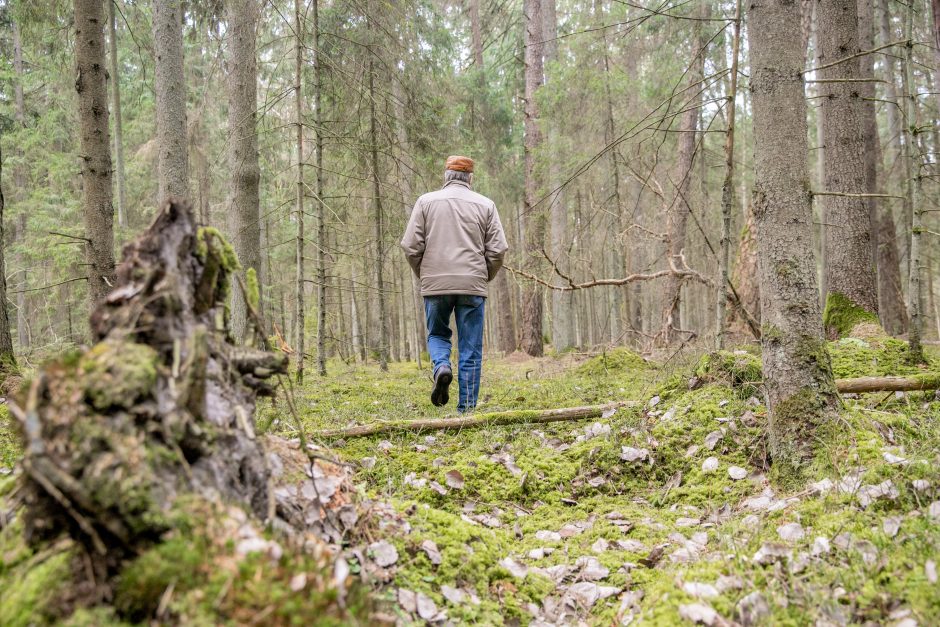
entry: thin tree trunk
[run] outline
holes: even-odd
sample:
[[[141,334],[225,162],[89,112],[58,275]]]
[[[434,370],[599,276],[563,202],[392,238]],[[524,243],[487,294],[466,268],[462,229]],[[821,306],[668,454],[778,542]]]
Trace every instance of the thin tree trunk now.
[[[26,290],[28,286],[28,276],[26,270],[26,256],[23,251],[26,241],[27,214],[22,210],[17,217],[17,222],[14,231],[14,240],[19,243],[18,251],[15,255],[15,264],[18,268],[16,284],[18,291],[16,296],[17,306],[17,333],[19,350],[24,351],[30,347],[30,335],[28,331],[28,320]],[[21,40],[18,22],[12,21],[14,52],[14,73],[15,77],[14,96],[14,115],[17,126],[21,129],[25,128],[24,77]],[[14,204],[25,196],[27,183],[24,169],[21,165],[14,167]]]
[[[315,182],[317,229],[317,249],[316,253],[317,275],[317,367],[320,376],[326,376],[326,296],[327,292],[326,255],[328,240],[325,205],[323,198],[324,191],[323,164],[324,137],[322,110],[322,67],[319,13],[319,0],[313,0],[313,27],[314,61],[313,65],[314,77],[314,112],[316,173]]]
[[[872,253],[872,226],[867,199],[850,195],[869,193],[870,177],[866,169],[862,92],[858,82],[863,78],[858,58],[850,58],[859,53],[858,32],[858,9],[856,0],[828,0],[817,4],[817,42],[822,68],[818,71],[822,110],[824,115],[822,141],[825,146],[825,166],[824,191],[843,193],[850,196],[825,196],[822,203],[825,208],[827,267],[827,292],[824,324],[830,334],[836,335],[851,332],[851,322],[877,320],[878,307],[877,286]],[[859,308],[868,315],[845,323],[850,311]]]
[[[689,203],[690,184],[695,154],[696,132],[699,118],[705,53],[702,29],[699,25],[694,39],[688,78],[688,93],[693,95],[682,106],[687,110],[681,115],[677,145],[677,156],[672,178],[675,196],[667,216],[668,256],[671,261],[678,263],[686,245],[687,222],[691,209]],[[680,313],[683,278],[675,276],[665,278],[662,305],[662,323],[659,340],[667,345],[675,341],[677,324],[681,328]],[[703,3],[701,16],[705,17],[707,7]]]
[[[883,202],[878,218],[878,234],[876,239],[878,246],[879,312],[884,329],[892,335],[899,335],[907,331],[908,322],[902,286],[898,240],[893,208],[890,202]],[[895,56],[893,52],[882,56],[882,79],[885,86],[885,98],[890,102],[884,107],[887,124],[888,149],[883,155],[881,188],[888,193],[888,183],[899,178],[899,167],[903,173],[906,161],[901,143],[901,129],[898,111],[902,105],[896,86]],[[883,46],[894,39],[889,23],[890,17],[887,0],[879,0],[880,15],[878,20],[879,42]],[[904,205],[907,216],[907,201],[905,196]],[[905,249],[909,254],[909,246],[905,243]]]
[[[913,77],[913,18],[914,8],[911,2],[907,7],[905,18],[905,37],[907,44],[903,47],[904,89],[904,122],[902,126],[904,134],[904,145],[907,150],[907,160],[912,179],[907,186],[908,203],[911,208],[911,223],[908,294],[909,324],[908,336],[909,342],[909,359],[916,364],[926,362],[921,342],[923,330],[921,274],[921,233],[923,228],[922,203],[921,159],[912,129],[918,129],[916,94],[916,84]]]
[[[351,327],[351,336],[353,352],[357,362],[361,362],[365,361],[365,347],[362,336],[361,327],[356,294],[357,288],[355,280],[355,275],[353,271],[349,283],[350,287]]]
[[[728,286],[732,211],[734,203],[734,142],[738,63],[740,40],[741,14],[741,0],[736,0],[735,11],[734,32],[732,42],[732,57],[730,83],[727,104],[727,124],[725,142],[725,176],[722,187],[722,221],[716,301],[716,349],[724,348],[727,321],[725,313],[725,306],[730,296]]]
[[[755,219],[751,205],[747,203],[744,210],[745,221],[740,238],[737,256],[732,276],[732,280],[739,297],[739,302],[734,305],[729,313],[728,327],[731,332],[737,334],[748,334],[750,330],[744,314],[740,310],[741,306],[753,316],[759,325],[761,312],[760,301],[760,293],[758,281],[758,262]],[[742,183],[742,192],[741,197],[746,204],[747,197]]]
[[[2,187],[2,154],[0,154],[0,370],[8,370],[16,366],[16,362],[13,347],[8,311],[7,288],[5,266],[5,256],[6,242],[4,230],[4,213],[5,205]]]
[[[78,96],[83,204],[88,274],[89,297],[92,308],[109,292],[114,283],[113,229],[114,213],[112,202],[112,168],[110,150],[108,99],[106,77],[104,23],[102,0],[74,0],[76,78],[75,86]]]
[[[755,209],[762,308],[762,365],[770,415],[768,443],[775,474],[781,481],[799,480],[813,456],[815,431],[838,401],[821,324],[812,241],[812,215],[807,166],[807,127],[803,77],[804,58],[800,45],[800,6],[790,0],[768,0],[750,7],[751,86],[755,143]]]
[[[231,178],[228,205],[234,246],[244,272],[253,269],[257,275],[259,288],[264,284],[262,280],[259,195],[260,171],[258,157],[256,122],[257,98],[256,90],[257,74],[255,39],[259,9],[257,0],[226,0],[226,17],[228,24],[228,50],[226,83],[229,103],[228,116],[228,167]],[[232,295],[232,333],[237,341],[244,342],[247,328],[247,308],[241,291],[236,289]]]
[[[158,203],[160,207],[169,198],[188,199],[188,152],[186,110],[186,83],[183,62],[182,28],[183,12],[181,0],[156,0],[153,4],[153,32],[155,63],[156,120],[158,155]]]
[[[114,137],[115,173],[117,180],[117,194],[118,198],[117,209],[118,225],[123,228],[128,227],[123,149],[123,138],[122,115],[120,91],[120,77],[115,13],[114,0],[105,0],[108,7],[109,41],[110,55],[110,75],[112,90],[112,107],[114,119]]]
[[[304,374],[305,339],[305,307],[304,296],[305,290],[304,267],[304,167],[303,144],[304,138],[302,81],[304,25],[302,21],[301,0],[294,0],[295,67],[294,74],[296,145],[297,169],[296,181],[295,210],[297,229],[295,256],[296,289],[295,298],[295,333],[296,375],[298,383],[302,383]],[[315,7],[319,0],[314,0]]]
[[[935,91],[935,97],[938,109],[938,114],[940,114],[940,0],[931,0],[932,16],[933,54],[934,58],[933,71]]]
[[[543,210],[537,206],[539,187],[536,177],[536,152],[541,144],[541,134],[539,128],[539,110],[537,102],[537,93],[544,81],[541,0],[523,0],[524,20],[524,63],[525,67],[524,130],[524,145],[525,175],[523,216],[525,223],[524,269],[532,274],[537,274],[543,265],[540,260],[545,236],[545,218]],[[542,356],[544,351],[542,325],[542,290],[536,283],[528,282],[523,289],[522,311],[521,349],[531,356]]]
[[[378,149],[378,135],[376,109],[375,70],[373,57],[370,56],[368,67],[368,84],[369,94],[371,170],[373,189],[373,212],[375,245],[374,276],[377,295],[377,315],[379,331],[379,343],[378,348],[379,364],[382,371],[388,371],[389,351],[389,332],[384,277],[384,219],[381,195]]]
[[[865,193],[874,194],[878,191],[878,167],[882,160],[880,140],[876,115],[875,101],[876,93],[874,79],[874,55],[868,54],[858,58],[861,79],[868,79],[858,87],[861,95],[860,108],[860,118],[863,144],[865,148],[863,158],[865,185]],[[856,0],[858,13],[858,45],[860,50],[869,50],[874,48],[874,0]],[[865,203],[868,207],[869,219],[871,226],[871,263],[876,273],[876,294],[878,291],[878,251],[879,245],[877,224],[882,202],[878,198],[866,198]],[[879,295],[879,312],[882,300]]]

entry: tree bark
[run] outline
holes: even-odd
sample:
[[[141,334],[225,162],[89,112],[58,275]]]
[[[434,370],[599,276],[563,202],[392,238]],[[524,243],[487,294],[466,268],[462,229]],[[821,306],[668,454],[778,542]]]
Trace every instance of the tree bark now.
[[[744,315],[740,310],[741,306],[753,316],[759,325],[761,312],[760,293],[758,278],[758,258],[755,217],[751,206],[747,204],[744,211],[745,221],[740,237],[737,256],[732,274],[732,282],[739,296],[739,302],[732,306],[728,316],[728,328],[731,333],[742,335],[748,334],[750,330]],[[742,198],[746,204],[747,200],[742,189]]]
[[[118,226],[127,229],[128,223],[123,148],[123,136],[122,115],[120,91],[120,71],[116,30],[116,22],[114,0],[105,0],[108,7],[109,51],[112,106],[114,121],[114,144],[116,185],[118,198],[117,207]]]
[[[301,0],[294,0],[294,14],[295,56],[294,79],[296,142],[297,171],[296,175],[295,216],[297,230],[295,252],[295,275],[296,279],[295,302],[295,324],[296,378],[299,383],[303,383],[305,350],[305,325],[304,234],[304,166],[303,143],[304,139],[302,79],[303,57],[303,41],[304,25],[302,21]],[[319,0],[314,0],[315,7]]]
[[[29,348],[30,344],[29,322],[27,309],[28,305],[25,291],[28,287],[27,262],[25,252],[27,216],[26,211],[20,211],[14,230],[14,240],[20,244],[14,260],[19,269],[15,283],[18,289],[16,297],[17,307],[17,332],[19,349],[23,351]],[[14,50],[14,73],[15,77],[14,98],[14,115],[17,126],[21,129],[25,128],[24,76],[22,54],[22,45],[18,23],[13,20],[12,27]],[[20,166],[14,168],[14,182],[15,190],[14,203],[25,196],[27,183],[24,168]]]
[[[815,431],[838,402],[821,323],[812,242],[812,216],[807,165],[807,124],[802,73],[804,60],[800,44],[800,5],[790,0],[769,0],[750,6],[751,89],[755,137],[755,212],[763,325],[762,362],[769,409],[769,450],[779,479],[799,478],[813,456]]]
[[[188,199],[188,154],[186,108],[186,84],[183,61],[182,25],[183,19],[182,0],[156,0],[153,4],[153,32],[155,63],[156,120],[158,156],[158,204],[162,205],[168,198]]]
[[[327,292],[326,255],[328,240],[325,203],[323,198],[324,192],[323,164],[324,136],[322,109],[322,72],[321,37],[319,15],[319,0],[313,0],[312,6],[314,57],[313,63],[314,79],[314,117],[313,122],[315,130],[315,179],[317,239],[316,265],[317,279],[317,369],[320,376],[326,376],[326,296]]]
[[[524,149],[525,173],[523,216],[525,233],[524,268],[532,274],[537,274],[542,265],[540,256],[544,245],[545,225],[544,211],[537,206],[539,187],[536,170],[536,152],[541,144],[541,133],[539,127],[539,110],[536,99],[537,93],[544,81],[542,32],[543,28],[541,0],[523,0],[524,22],[524,76]],[[531,356],[543,356],[542,305],[543,291],[536,283],[528,282],[523,289],[522,301],[521,349]]]
[[[228,56],[226,60],[226,84],[228,95],[228,167],[231,178],[228,202],[233,244],[244,272],[253,268],[259,280],[259,286],[263,285],[260,234],[259,190],[260,174],[258,155],[256,124],[257,96],[256,92],[257,74],[255,40],[259,8],[257,0],[226,0],[226,19],[228,23]],[[247,328],[247,307],[243,296],[239,290],[233,290],[231,311],[233,336],[240,342],[244,341]]]
[[[879,300],[879,313],[882,324],[887,332],[893,335],[899,335],[906,332],[908,323],[902,286],[900,258],[894,212],[890,202],[883,202],[879,213],[877,225]],[[887,124],[888,149],[883,154],[881,189],[887,192],[889,182],[898,178],[898,168],[904,169],[905,158],[901,144],[901,130],[898,110],[902,106],[896,87],[895,54],[882,55],[882,74],[880,78],[884,81],[886,99],[892,103],[884,107]],[[893,41],[894,37],[889,24],[890,18],[887,0],[879,0],[880,15],[878,20],[879,42],[882,46]]]
[[[74,0],[76,78],[75,87],[78,95],[83,205],[86,241],[85,246],[88,269],[89,300],[93,308],[114,286],[113,226],[114,212],[112,201],[112,169],[110,149],[108,99],[107,95],[103,6],[101,0]]]
[[[940,0],[931,0],[933,47],[934,60],[933,69],[935,92],[935,97],[938,109],[938,114],[940,114],[940,83]]]
[[[687,221],[691,210],[689,202],[690,186],[696,146],[697,129],[700,112],[702,81],[705,55],[702,28],[698,25],[693,43],[687,83],[689,97],[682,105],[685,110],[680,119],[677,147],[677,156],[672,175],[672,184],[675,194],[667,216],[667,255],[672,261],[679,262],[686,244]],[[659,340],[666,346],[676,341],[676,330],[681,327],[680,319],[682,278],[675,276],[665,278],[662,301],[662,320]],[[705,16],[707,9],[704,3],[701,16]]]
[[[374,228],[374,277],[377,296],[377,314],[379,331],[378,346],[379,365],[382,371],[388,371],[389,351],[389,332],[384,277],[384,215],[381,195],[378,146],[378,133],[376,108],[375,71],[374,62],[371,51],[368,66],[370,150],[370,164],[372,183],[372,196]]]
[[[8,313],[7,286],[6,280],[5,263],[6,242],[4,230],[4,213],[5,205],[2,187],[2,154],[0,154],[0,370],[7,370],[16,365]]]
[[[818,71],[823,119],[823,143],[825,147],[825,164],[824,191],[851,194],[870,193],[870,177],[865,164],[866,144],[864,134],[861,67],[858,58],[850,58],[859,53],[858,34],[858,8],[856,0],[825,0],[817,4],[817,31],[818,59],[823,67]],[[873,261],[872,228],[869,205],[866,198],[848,196],[825,196],[822,201],[825,208],[827,265],[827,289],[825,323],[830,334],[837,334],[851,330],[835,323],[846,314],[846,307],[860,308],[870,317],[878,314],[877,283]]]

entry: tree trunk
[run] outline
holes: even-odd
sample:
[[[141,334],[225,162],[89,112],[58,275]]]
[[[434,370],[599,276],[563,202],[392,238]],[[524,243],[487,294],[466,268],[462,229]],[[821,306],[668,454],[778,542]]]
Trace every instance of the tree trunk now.
[[[705,53],[702,29],[697,27],[697,35],[692,43],[692,52],[687,84],[689,97],[683,104],[684,112],[681,117],[677,142],[677,156],[671,179],[675,194],[667,216],[668,259],[678,264],[686,244],[687,221],[691,210],[689,203],[690,185],[695,154],[702,86],[700,85],[703,75]],[[665,279],[662,304],[662,322],[659,340],[667,346],[676,340],[676,329],[681,327],[680,318],[681,296],[683,281],[682,277],[670,276]],[[702,18],[708,9],[703,3]]]
[[[884,329],[893,336],[906,333],[908,322],[907,313],[904,303],[897,232],[892,204],[887,200],[881,204],[877,225],[878,234],[875,240],[878,246],[879,312]],[[898,168],[904,169],[905,158],[901,144],[901,128],[898,112],[901,105],[896,86],[895,54],[882,55],[882,73],[881,78],[884,82],[886,99],[893,103],[884,107],[887,124],[888,149],[883,155],[881,189],[888,193],[888,183],[899,178]],[[890,17],[887,0],[879,0],[880,15],[878,20],[879,42],[883,46],[894,39],[889,23]]]
[[[181,0],[156,0],[153,4],[153,32],[155,63],[156,120],[158,156],[158,204],[162,205],[168,198],[188,199],[188,153],[186,111],[186,83],[183,62],[182,28],[183,12]],[[239,138],[235,137],[230,140],[236,143]]]
[[[524,112],[524,146],[525,174],[523,215],[525,232],[525,240],[523,268],[536,276],[542,267],[541,254],[544,245],[545,225],[544,211],[536,205],[540,188],[536,176],[536,152],[541,144],[541,134],[539,128],[539,110],[536,99],[537,93],[544,81],[542,32],[543,28],[541,0],[523,0],[524,20],[524,63],[525,67]],[[544,351],[542,325],[542,289],[533,282],[528,282],[524,287],[522,299],[521,349],[531,356],[542,356]]]
[[[89,297],[92,308],[102,300],[114,284],[113,230],[114,212],[112,201],[112,167],[110,153],[109,120],[106,75],[104,26],[105,22],[101,0],[74,0],[76,78],[75,87],[78,94],[83,205],[85,228]]]
[[[938,114],[940,114],[940,0],[931,0],[932,18],[933,52],[934,58],[933,71],[935,91],[935,97],[938,109]]]
[[[568,273],[567,249],[569,237],[568,230],[568,216],[564,190],[560,190],[549,197],[549,209],[551,233],[550,238],[550,252],[552,260],[564,272]],[[552,344],[556,354],[574,347],[572,312],[573,293],[553,290],[551,294],[552,314]],[[541,0],[542,33],[544,63],[550,65],[558,60],[556,0]],[[557,159],[551,159],[548,168],[550,191],[560,187],[561,177]],[[560,135],[558,119],[550,119],[548,126],[548,145],[557,148],[550,152],[557,152]],[[564,280],[553,272],[552,282],[556,285],[564,285]],[[552,79],[548,69],[543,68],[545,85]]]
[[[116,33],[115,0],[105,0],[108,8],[110,75],[112,90],[112,107],[114,119],[114,138],[115,172],[117,179],[117,194],[118,198],[117,211],[118,225],[123,228],[127,228],[128,224],[124,167],[122,114],[120,94],[120,71]]]
[[[728,321],[728,328],[730,333],[741,335],[750,334],[750,329],[744,315],[740,310],[741,306],[753,316],[759,325],[761,310],[760,293],[758,281],[758,261],[755,218],[751,205],[746,203],[744,211],[745,221],[740,237],[737,256],[732,274],[732,283],[735,287],[739,298],[739,303],[735,303],[729,312]],[[742,200],[747,203],[747,198],[742,186]]]
[[[315,179],[317,239],[316,267],[317,275],[317,367],[319,376],[326,376],[326,300],[327,288],[326,265],[326,252],[328,244],[325,204],[323,197],[324,192],[323,171],[323,153],[324,149],[322,107],[322,69],[320,25],[319,20],[319,0],[313,0],[312,13],[313,21],[314,69],[314,118],[313,122],[315,130]]]
[[[800,42],[800,6],[790,0],[769,0],[750,6],[751,87],[755,138],[755,207],[763,329],[762,362],[769,409],[769,451],[779,480],[799,479],[813,455],[815,431],[838,401],[821,324],[812,241],[812,216],[807,165],[807,124],[802,73],[804,62]]]
[[[228,91],[228,165],[230,178],[229,206],[230,226],[235,250],[244,271],[254,269],[258,279],[258,286],[263,285],[261,258],[259,196],[260,170],[258,160],[256,121],[257,100],[256,89],[257,79],[255,37],[259,8],[257,0],[226,0],[226,19],[228,23],[228,52],[225,83]],[[247,330],[247,307],[243,296],[239,290],[233,290],[232,307],[232,332],[237,341],[244,342]]]
[[[374,276],[377,295],[377,315],[379,331],[378,346],[379,365],[382,371],[388,371],[389,351],[389,327],[384,280],[384,219],[381,195],[378,147],[378,134],[376,108],[375,72],[374,61],[370,53],[368,68],[369,109],[370,115],[370,161],[373,191],[373,212],[375,245]]]
[[[294,0],[294,14],[295,56],[294,79],[297,172],[296,176],[295,215],[297,232],[295,251],[295,271],[296,279],[295,302],[295,326],[296,376],[298,383],[302,383],[304,372],[305,342],[305,312],[304,293],[305,289],[304,268],[304,167],[303,144],[304,138],[302,80],[303,56],[303,39],[304,27],[301,17],[302,0]],[[315,7],[319,0],[314,0]]]
[[[904,116],[903,132],[904,144],[907,151],[907,162],[911,178],[908,182],[907,190],[908,204],[911,208],[908,295],[909,325],[908,335],[909,343],[909,359],[916,364],[926,362],[921,342],[923,329],[921,274],[921,240],[923,227],[922,186],[921,172],[922,162],[915,136],[918,128],[916,93],[917,89],[913,73],[913,18],[914,8],[912,4],[907,5],[905,17],[905,38],[908,43],[903,47],[904,55],[902,60],[904,72],[903,106]]]
[[[0,371],[8,370],[16,365],[12,341],[8,311],[7,288],[5,266],[5,254],[6,242],[4,230],[4,210],[5,206],[2,185],[2,154],[0,154]]]
[[[734,203],[734,150],[738,61],[740,42],[741,16],[741,0],[736,0],[735,11],[734,32],[731,47],[732,57],[730,82],[727,100],[727,124],[725,140],[725,176],[722,187],[722,220],[716,300],[716,348],[721,350],[724,346],[727,325],[725,307],[730,295],[728,286],[732,211]]]
[[[878,305],[877,284],[873,262],[872,229],[869,204],[866,199],[854,195],[870,193],[872,183],[870,173],[866,168],[866,150],[863,95],[865,91],[859,58],[849,58],[859,53],[858,9],[856,0],[828,0],[817,3],[817,42],[821,67],[818,71],[822,110],[824,115],[822,141],[825,146],[824,192],[846,194],[846,196],[824,196],[826,231],[825,245],[827,253],[827,291],[824,324],[831,335],[848,334],[856,322],[877,322]]]
[[[24,351],[30,347],[30,340],[26,293],[28,285],[28,276],[26,270],[27,259],[23,250],[26,246],[26,235],[27,215],[24,210],[18,214],[13,239],[19,243],[19,250],[15,255],[15,264],[19,267],[15,284],[17,288],[17,333],[19,350]],[[14,98],[14,115],[17,126],[21,129],[25,128],[24,77],[21,40],[18,22],[13,21],[12,28],[14,51],[14,73],[15,77]],[[14,168],[14,180],[15,190],[14,203],[25,195],[27,183],[24,168],[19,166]]]

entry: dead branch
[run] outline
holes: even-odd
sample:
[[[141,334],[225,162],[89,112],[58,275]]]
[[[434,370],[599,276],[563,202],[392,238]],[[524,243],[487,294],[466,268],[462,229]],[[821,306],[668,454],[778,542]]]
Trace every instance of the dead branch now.
[[[896,376],[866,377],[836,380],[836,387],[840,393],[854,393],[906,391],[926,391],[940,389],[940,375],[914,375],[909,377]]]
[[[453,418],[406,421],[398,421],[317,432],[313,436],[324,439],[331,439],[361,437],[398,432],[415,432],[445,430],[457,430],[516,424],[532,424],[589,419],[601,417],[605,412],[625,407],[639,406],[639,401],[620,401],[602,405],[540,410],[516,410]]]

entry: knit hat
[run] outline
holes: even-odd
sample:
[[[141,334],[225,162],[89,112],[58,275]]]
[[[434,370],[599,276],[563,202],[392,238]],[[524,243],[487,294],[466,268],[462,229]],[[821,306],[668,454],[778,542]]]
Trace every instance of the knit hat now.
[[[469,157],[453,155],[455,156],[449,156],[446,161],[445,169],[449,170],[472,173],[474,168],[474,161]]]

